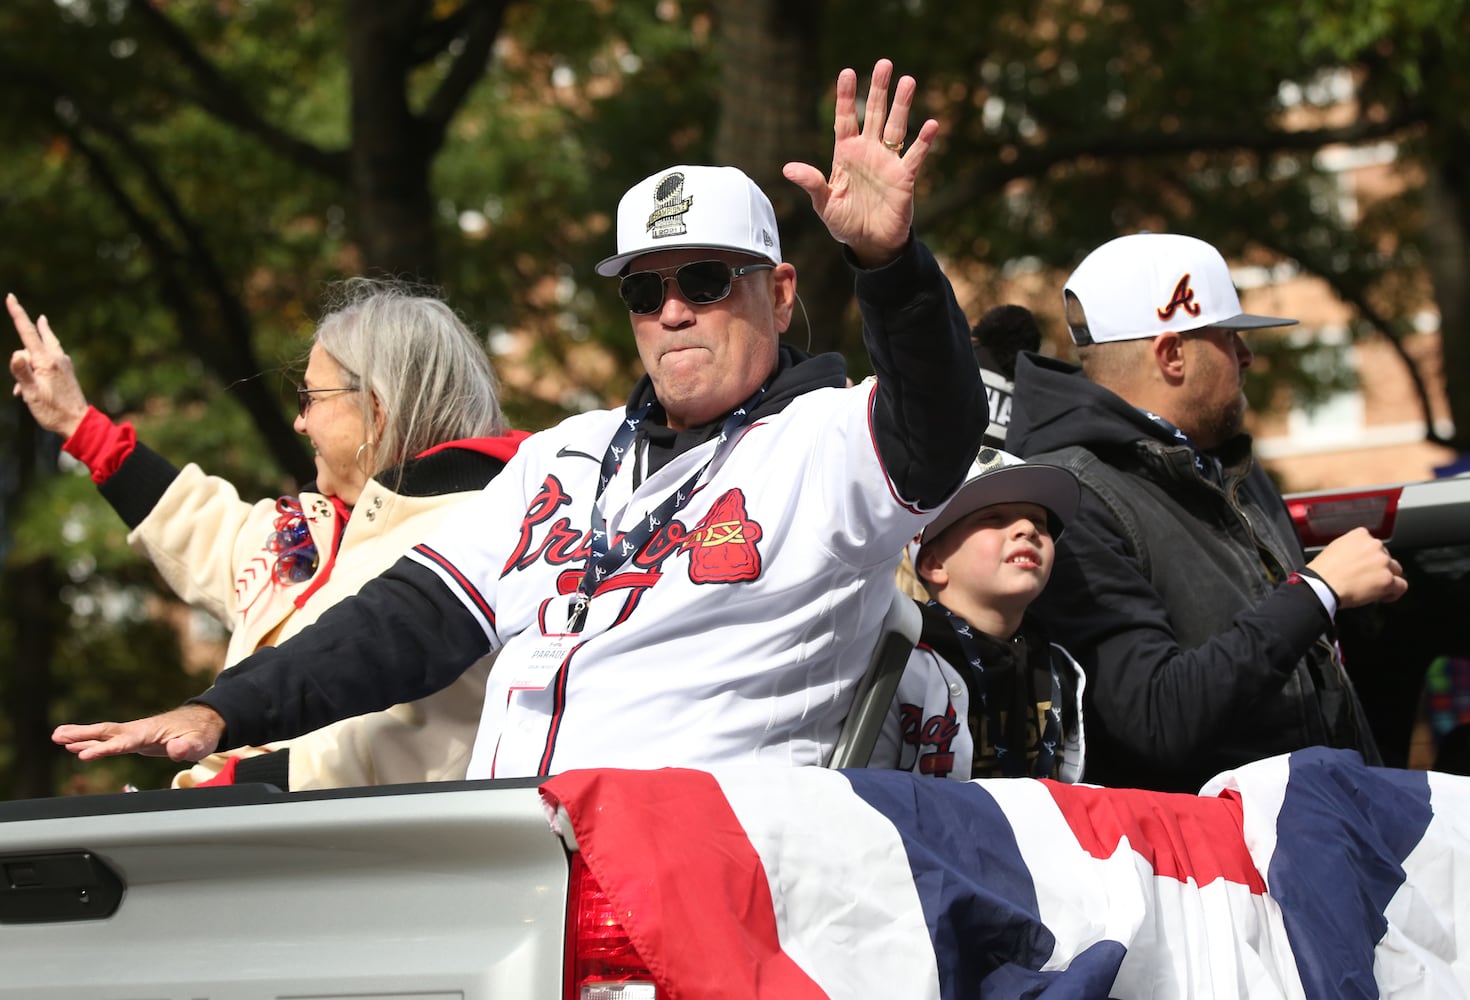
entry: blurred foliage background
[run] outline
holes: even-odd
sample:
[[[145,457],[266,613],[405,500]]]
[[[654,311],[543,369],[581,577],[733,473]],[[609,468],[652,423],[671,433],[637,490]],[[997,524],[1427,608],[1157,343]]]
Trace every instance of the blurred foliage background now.
[[[92,400],[179,464],[195,460],[253,497],[293,491],[311,471],[309,453],[291,429],[290,388],[327,283],[357,273],[406,275],[434,283],[486,338],[507,383],[507,410],[518,425],[536,430],[570,412],[620,399],[639,373],[623,309],[591,264],[610,251],[612,211],[628,184],[673,162],[738,164],[772,194],[811,324],[793,329],[795,342],[847,354],[855,378],[866,372],[846,269],[800,192],[779,176],[791,158],[822,164],[830,149],[831,83],[843,65],[865,72],[882,55],[919,79],[923,111],[941,120],[941,141],[926,170],[917,231],[946,259],[972,318],[1025,283],[1049,290],[1036,309],[1054,336],[1059,279],[1093,245],[1141,227],[1209,238],[1234,259],[1321,277],[1352,311],[1355,336],[1399,339],[1426,307],[1439,311],[1456,436],[1440,442],[1470,452],[1467,249],[1470,234],[1470,79],[1458,70],[1470,41],[1464,0],[988,0],[983,5],[914,0],[539,0],[10,0],[0,10],[0,285],[51,318]],[[0,797],[164,785],[172,764],[135,759],[79,767],[48,741],[55,723],[150,714],[200,689],[209,677],[182,668],[209,651],[210,629],[160,588],[150,568],[127,550],[120,521],[16,401],[0,417]],[[1322,150],[1392,142],[1399,192],[1361,212],[1346,213]],[[1251,395],[1264,402],[1286,383],[1310,397],[1348,374],[1302,368],[1284,343],[1265,353]]]

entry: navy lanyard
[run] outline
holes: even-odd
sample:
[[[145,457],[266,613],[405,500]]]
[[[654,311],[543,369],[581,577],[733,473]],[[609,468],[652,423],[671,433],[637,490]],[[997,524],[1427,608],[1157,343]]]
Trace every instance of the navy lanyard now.
[[[598,486],[592,505],[590,550],[586,570],[573,601],[567,627],[569,632],[579,632],[585,623],[587,607],[599,586],[653,538],[657,531],[687,504],[700,477],[733,442],[735,433],[748,419],[750,414],[768,388],[764,383],[751,397],[729,414],[721,428],[714,453],[635,527],[620,538],[616,547],[611,547],[605,515],[601,508],[602,497],[625,458],[630,455],[639,427],[651,408],[651,401],[625,417],[609,445],[602,460]]]
[[[1190,449],[1195,467],[1202,477],[1223,491],[1225,487],[1225,479],[1223,465],[1219,458],[1211,454],[1203,452],[1197,448],[1184,432],[1168,420],[1148,410],[1140,410],[1144,415]]]
[[[990,741],[1003,775],[1007,777],[1025,777],[1025,756],[1011,753],[1002,727],[1001,706],[988,696],[983,660],[971,626],[938,601],[930,598],[928,605],[944,614],[976,679],[976,689],[987,718]],[[1060,738],[1058,720],[1061,707],[1060,679],[1049,657],[1051,688],[1051,708],[1047,713],[1047,722],[1035,748],[1037,755],[1032,771],[1034,777],[1051,777],[1055,762],[1055,750]],[[1015,682],[1028,712],[1034,712],[1035,706],[1030,681],[1029,656],[1020,659]]]

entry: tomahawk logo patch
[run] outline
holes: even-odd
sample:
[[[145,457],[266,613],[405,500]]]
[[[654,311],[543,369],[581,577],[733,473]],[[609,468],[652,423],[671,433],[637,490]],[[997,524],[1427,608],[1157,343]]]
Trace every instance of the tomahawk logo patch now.
[[[720,497],[690,535],[685,545],[690,550],[689,577],[693,583],[731,583],[757,580],[761,573],[761,558],[757,545],[763,534],[761,526],[748,517],[743,492],[733,488]]]

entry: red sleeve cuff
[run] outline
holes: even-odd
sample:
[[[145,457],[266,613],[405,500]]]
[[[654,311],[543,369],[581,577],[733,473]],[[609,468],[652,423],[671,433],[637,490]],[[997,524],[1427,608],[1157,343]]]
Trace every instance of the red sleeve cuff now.
[[[89,406],[87,413],[71,437],[63,443],[64,450],[87,466],[94,483],[100,485],[112,476],[133,451],[137,441],[135,429],[129,422],[115,423],[94,407]]]

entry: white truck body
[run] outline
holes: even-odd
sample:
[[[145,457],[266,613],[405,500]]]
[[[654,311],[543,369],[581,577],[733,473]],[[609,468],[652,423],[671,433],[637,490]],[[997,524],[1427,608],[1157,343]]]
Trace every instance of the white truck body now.
[[[282,795],[260,786],[0,803],[0,902],[0,998],[30,1000],[484,1000],[495,997],[554,998],[562,996],[568,877],[567,851],[550,829],[533,781],[497,781]],[[46,878],[46,857],[89,852],[119,875],[123,888],[115,913],[99,920],[87,908],[106,905],[105,891]],[[64,919],[26,923],[59,904],[75,914]]]

